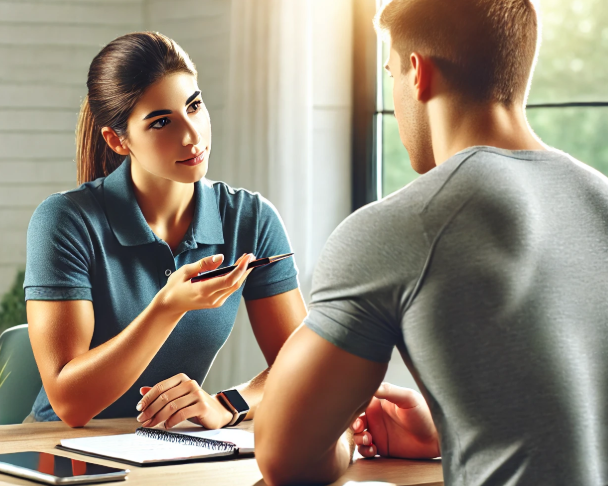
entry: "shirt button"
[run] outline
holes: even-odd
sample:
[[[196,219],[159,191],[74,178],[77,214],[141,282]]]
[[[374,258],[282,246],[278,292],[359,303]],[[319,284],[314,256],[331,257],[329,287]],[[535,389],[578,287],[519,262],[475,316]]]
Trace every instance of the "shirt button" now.
[[[168,270],[165,270],[165,274],[168,278],[171,274],[173,272],[169,269],[166,269]]]

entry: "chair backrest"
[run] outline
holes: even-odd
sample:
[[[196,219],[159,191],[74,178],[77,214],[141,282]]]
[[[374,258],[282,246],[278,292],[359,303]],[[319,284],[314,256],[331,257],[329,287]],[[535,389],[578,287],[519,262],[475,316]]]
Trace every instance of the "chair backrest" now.
[[[42,386],[40,375],[34,357],[29,339],[27,323],[7,329],[0,336],[0,425],[21,423],[31,411],[34,402]]]

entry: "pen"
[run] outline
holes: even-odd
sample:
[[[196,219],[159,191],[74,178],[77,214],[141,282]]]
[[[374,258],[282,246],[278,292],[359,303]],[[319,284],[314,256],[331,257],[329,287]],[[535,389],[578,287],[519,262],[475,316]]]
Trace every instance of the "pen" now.
[[[195,283],[201,281],[225,275],[233,271],[238,265],[232,265],[230,266],[221,268],[206,272],[201,273],[197,276],[191,279],[191,283]],[[294,253],[284,254],[263,258],[250,262],[246,269],[250,269],[270,264],[292,256]]]

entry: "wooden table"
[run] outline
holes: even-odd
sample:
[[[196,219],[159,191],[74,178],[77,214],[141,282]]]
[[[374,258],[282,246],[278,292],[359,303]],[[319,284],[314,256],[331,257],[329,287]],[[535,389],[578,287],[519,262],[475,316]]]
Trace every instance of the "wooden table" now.
[[[72,429],[61,422],[54,422],[0,426],[0,453],[6,453],[30,450],[53,453],[62,456],[74,458],[111,466],[130,469],[127,486],[146,486],[170,484],[171,486],[217,484],[225,486],[264,486],[263,480],[255,459],[247,458],[233,460],[141,468],[106,460],[83,456],[55,449],[60,439],[90,436],[133,433],[139,424],[133,419],[112,419],[108,420],[93,420],[84,428]],[[343,477],[334,484],[339,486],[348,481],[382,481],[390,484],[436,486],[443,485],[441,465],[439,461],[418,461],[376,458],[371,460],[361,459],[356,460]],[[24,485],[31,486],[37,483],[6,475],[0,474],[0,485]]]

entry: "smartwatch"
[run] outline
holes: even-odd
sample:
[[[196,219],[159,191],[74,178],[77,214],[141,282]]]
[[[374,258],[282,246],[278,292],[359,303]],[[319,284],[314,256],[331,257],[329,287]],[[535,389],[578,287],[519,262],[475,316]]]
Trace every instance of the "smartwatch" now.
[[[239,424],[246,416],[250,408],[249,406],[237,389],[231,389],[219,392],[216,395],[218,399],[227,410],[233,414],[233,418],[226,426],[233,426]]]

